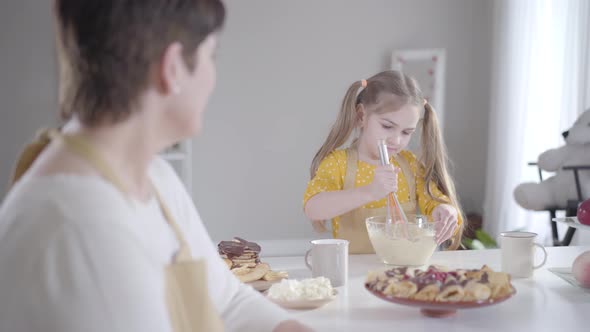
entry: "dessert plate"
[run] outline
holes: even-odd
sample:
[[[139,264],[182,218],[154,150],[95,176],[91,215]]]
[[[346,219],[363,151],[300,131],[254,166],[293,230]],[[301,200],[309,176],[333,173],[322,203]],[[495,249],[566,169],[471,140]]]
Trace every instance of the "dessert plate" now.
[[[389,296],[377,291],[370,289],[366,284],[365,287],[370,293],[379,298],[386,301],[402,305],[421,308],[421,313],[426,316],[438,318],[439,317],[447,317],[456,314],[458,309],[463,309],[480,308],[500,303],[507,300],[515,294],[516,290],[512,287],[512,293],[506,296],[480,301],[466,301],[452,302],[430,301],[424,301],[398,297]]]
[[[286,309],[299,310],[308,310],[315,309],[319,308],[332,301],[336,298],[337,294],[337,290],[335,288],[333,291],[333,295],[329,297],[321,299],[311,300],[302,299],[290,300],[284,300],[272,298],[267,296],[268,299],[278,305]]]

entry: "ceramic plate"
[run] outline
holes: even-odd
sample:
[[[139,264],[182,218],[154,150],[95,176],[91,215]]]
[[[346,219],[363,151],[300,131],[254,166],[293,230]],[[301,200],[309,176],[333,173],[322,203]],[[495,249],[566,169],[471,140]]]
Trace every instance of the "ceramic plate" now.
[[[334,292],[332,296],[324,299],[312,300],[282,300],[271,298],[267,296],[271,301],[286,309],[301,310],[308,310],[315,309],[321,307],[335,299],[338,291],[334,289]]]
[[[365,288],[371,293],[377,297],[386,301],[398,304],[421,308],[421,312],[425,315],[431,317],[444,317],[454,315],[458,309],[467,309],[484,307],[500,303],[507,300],[515,294],[517,290],[513,289],[512,293],[504,297],[481,301],[455,302],[425,301],[389,296],[371,289],[365,285]]]
[[[586,288],[582,287],[572,274],[571,268],[549,268],[548,270],[569,283],[573,286],[587,293],[590,293],[590,288]]]
[[[578,221],[577,217],[566,217],[564,218],[554,218],[553,221],[554,221],[566,224],[571,227],[578,228],[578,229],[590,231],[590,226],[583,224]]]
[[[251,282],[245,284],[252,286],[255,289],[261,292],[263,292],[269,289],[273,284],[281,282],[282,278],[278,280],[270,281],[262,280],[258,280]]]

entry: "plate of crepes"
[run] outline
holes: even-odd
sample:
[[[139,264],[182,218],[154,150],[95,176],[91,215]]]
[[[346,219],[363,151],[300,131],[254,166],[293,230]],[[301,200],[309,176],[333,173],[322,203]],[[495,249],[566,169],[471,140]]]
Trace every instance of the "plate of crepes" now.
[[[510,275],[505,273],[494,271],[486,265],[479,269],[459,269],[451,270],[445,267],[431,265],[425,270],[404,267],[400,267],[378,272],[369,272],[365,284],[365,288],[374,295],[386,301],[408,306],[420,307],[423,315],[431,317],[443,317],[454,315],[458,309],[478,308],[493,305],[505,301],[514,295],[516,291],[512,285]]]
[[[288,273],[284,271],[273,271],[267,263],[261,262],[259,256],[262,248],[257,244],[237,237],[230,241],[221,241],[218,245],[218,251],[221,257],[233,274],[241,281],[246,284],[250,285],[257,290],[262,292],[270,288],[271,285],[288,277]]]
[[[300,280],[302,281],[285,279],[279,283],[273,284],[265,294],[271,301],[286,309],[301,310],[307,310],[319,308],[333,300],[337,294],[337,290],[332,287],[330,280],[324,277],[317,277]]]

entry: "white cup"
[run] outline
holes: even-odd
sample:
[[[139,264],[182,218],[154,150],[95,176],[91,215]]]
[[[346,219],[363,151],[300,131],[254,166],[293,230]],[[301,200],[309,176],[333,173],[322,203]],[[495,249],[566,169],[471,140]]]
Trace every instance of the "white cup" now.
[[[323,276],[329,279],[333,287],[338,287],[346,284],[348,275],[348,249],[349,241],[340,239],[322,239],[310,241],[312,246],[306,253],[305,258],[305,263],[312,272],[313,278]]]
[[[540,268],[546,263],[547,257],[547,252],[543,246],[534,242],[537,235],[538,234],[530,232],[513,231],[501,233],[501,263],[502,271],[508,273],[513,277],[518,278],[527,278],[532,276],[534,270]],[[538,265],[534,265],[535,247],[540,248],[544,254],[542,262]]]

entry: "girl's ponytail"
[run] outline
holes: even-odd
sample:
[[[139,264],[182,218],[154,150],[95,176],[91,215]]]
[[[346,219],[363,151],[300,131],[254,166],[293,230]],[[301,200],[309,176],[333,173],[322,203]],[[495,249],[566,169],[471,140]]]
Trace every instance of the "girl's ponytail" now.
[[[458,216],[464,221],[451,239],[452,241],[448,248],[452,250],[456,249],[460,246],[462,234],[466,221],[459,203],[457,197],[456,191],[453,180],[448,171],[448,160],[446,148],[443,142],[436,114],[430,104],[426,102],[424,104],[424,116],[422,124],[421,149],[421,160],[424,166],[425,172],[424,176],[428,194],[433,197],[430,186],[431,182],[435,184],[441,191],[445,195],[450,199],[450,202],[440,201],[442,203],[449,203],[456,207],[458,211]]]
[[[328,156],[333,151],[344,144],[348,139],[353,131],[356,124],[356,116],[357,97],[359,88],[366,86],[366,80],[354,82],[347,91],[342,103],[341,109],[335,122],[332,127],[328,136],[322,146],[318,151],[313,159],[310,169],[310,175],[313,179],[322,160]]]

